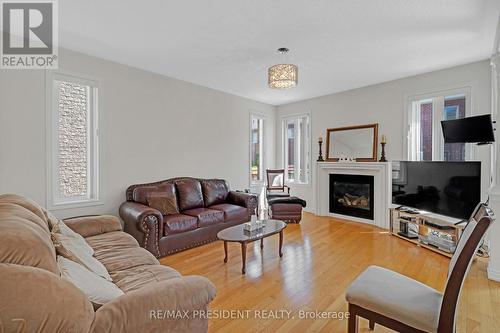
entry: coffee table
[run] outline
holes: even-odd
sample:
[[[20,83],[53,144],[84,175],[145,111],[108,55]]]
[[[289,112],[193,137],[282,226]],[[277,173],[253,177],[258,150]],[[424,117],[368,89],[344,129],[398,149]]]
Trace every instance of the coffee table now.
[[[217,237],[224,242],[224,247],[225,255],[224,262],[227,263],[228,257],[227,242],[237,242],[241,244],[242,258],[242,274],[245,274],[246,262],[246,244],[259,240],[261,241],[260,247],[263,248],[263,239],[275,234],[279,234],[279,256],[282,257],[283,231],[286,228],[287,224],[281,221],[269,219],[270,220],[264,220],[264,228],[250,232],[243,229],[243,225],[239,225],[227,228],[217,233]]]

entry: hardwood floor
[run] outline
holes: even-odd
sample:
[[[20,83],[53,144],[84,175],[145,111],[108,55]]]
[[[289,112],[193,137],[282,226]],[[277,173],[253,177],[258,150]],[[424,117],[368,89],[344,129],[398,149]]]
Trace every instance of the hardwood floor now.
[[[210,319],[209,332],[346,332],[347,321],[336,319],[299,319],[299,310],[312,311],[343,312],[347,310],[345,291],[354,278],[370,265],[378,265],[397,271],[442,291],[445,284],[449,259],[445,257],[390,235],[386,231],[367,225],[305,213],[300,225],[291,224],[285,229],[283,250],[284,256],[280,259],[278,253],[278,236],[264,239],[264,249],[260,250],[260,242],[248,244],[246,276],[241,274],[241,250],[239,244],[228,244],[229,258],[227,265],[223,262],[224,251],[222,242],[217,242],[173,255],[162,259],[161,263],[173,267],[185,275],[196,274],[209,278],[217,288],[217,295],[211,306],[211,310],[250,310],[248,318],[234,319]],[[459,307],[458,332],[500,332],[500,284],[486,279],[486,262],[479,258],[473,264],[464,286]],[[260,319],[265,313],[259,310],[288,310],[295,319]],[[367,321],[360,319],[360,332],[369,332]],[[374,332],[391,332],[377,325]]]

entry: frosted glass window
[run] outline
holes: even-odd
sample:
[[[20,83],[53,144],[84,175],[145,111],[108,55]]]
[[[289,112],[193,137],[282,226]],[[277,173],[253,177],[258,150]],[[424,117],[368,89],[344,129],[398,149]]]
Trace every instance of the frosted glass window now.
[[[80,203],[98,200],[98,142],[97,119],[97,85],[92,81],[80,79],[71,76],[55,75],[52,82],[52,101],[50,118],[52,123],[51,144],[51,190],[50,194],[52,206]]]

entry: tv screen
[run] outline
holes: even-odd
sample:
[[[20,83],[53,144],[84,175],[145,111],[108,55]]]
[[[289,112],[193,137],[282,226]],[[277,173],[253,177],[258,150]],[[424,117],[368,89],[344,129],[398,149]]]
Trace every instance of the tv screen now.
[[[494,136],[491,115],[483,115],[479,116],[469,117],[453,120],[441,121],[444,140],[445,143],[463,143],[467,142],[472,143],[489,143],[494,142]]]
[[[392,166],[392,204],[414,208],[461,219],[468,219],[476,206],[480,201],[481,175],[481,162],[425,162],[393,161]]]

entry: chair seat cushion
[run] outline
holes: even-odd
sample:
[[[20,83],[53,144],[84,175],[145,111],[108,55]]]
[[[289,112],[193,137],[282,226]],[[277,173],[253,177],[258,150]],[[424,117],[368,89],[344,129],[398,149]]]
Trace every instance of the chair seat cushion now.
[[[355,280],[348,289],[346,293],[346,299],[350,303],[393,319],[415,328],[428,332],[437,332],[440,309],[442,300],[442,294],[424,284],[400,274],[384,268],[375,266],[370,266],[359,276]]]
[[[194,230],[197,228],[197,218],[195,217],[183,214],[174,214],[170,215],[165,215],[163,219],[164,223],[164,235],[181,233],[184,232]]]
[[[183,215],[184,214],[196,217],[198,220],[198,227],[210,226],[215,224],[224,222],[224,212],[222,211],[204,208],[196,208],[192,209],[183,211]]]
[[[246,208],[237,205],[229,204],[217,204],[219,205],[214,205],[209,207],[210,209],[217,210],[224,212],[224,217],[225,221],[242,221],[248,219],[248,212]]]

